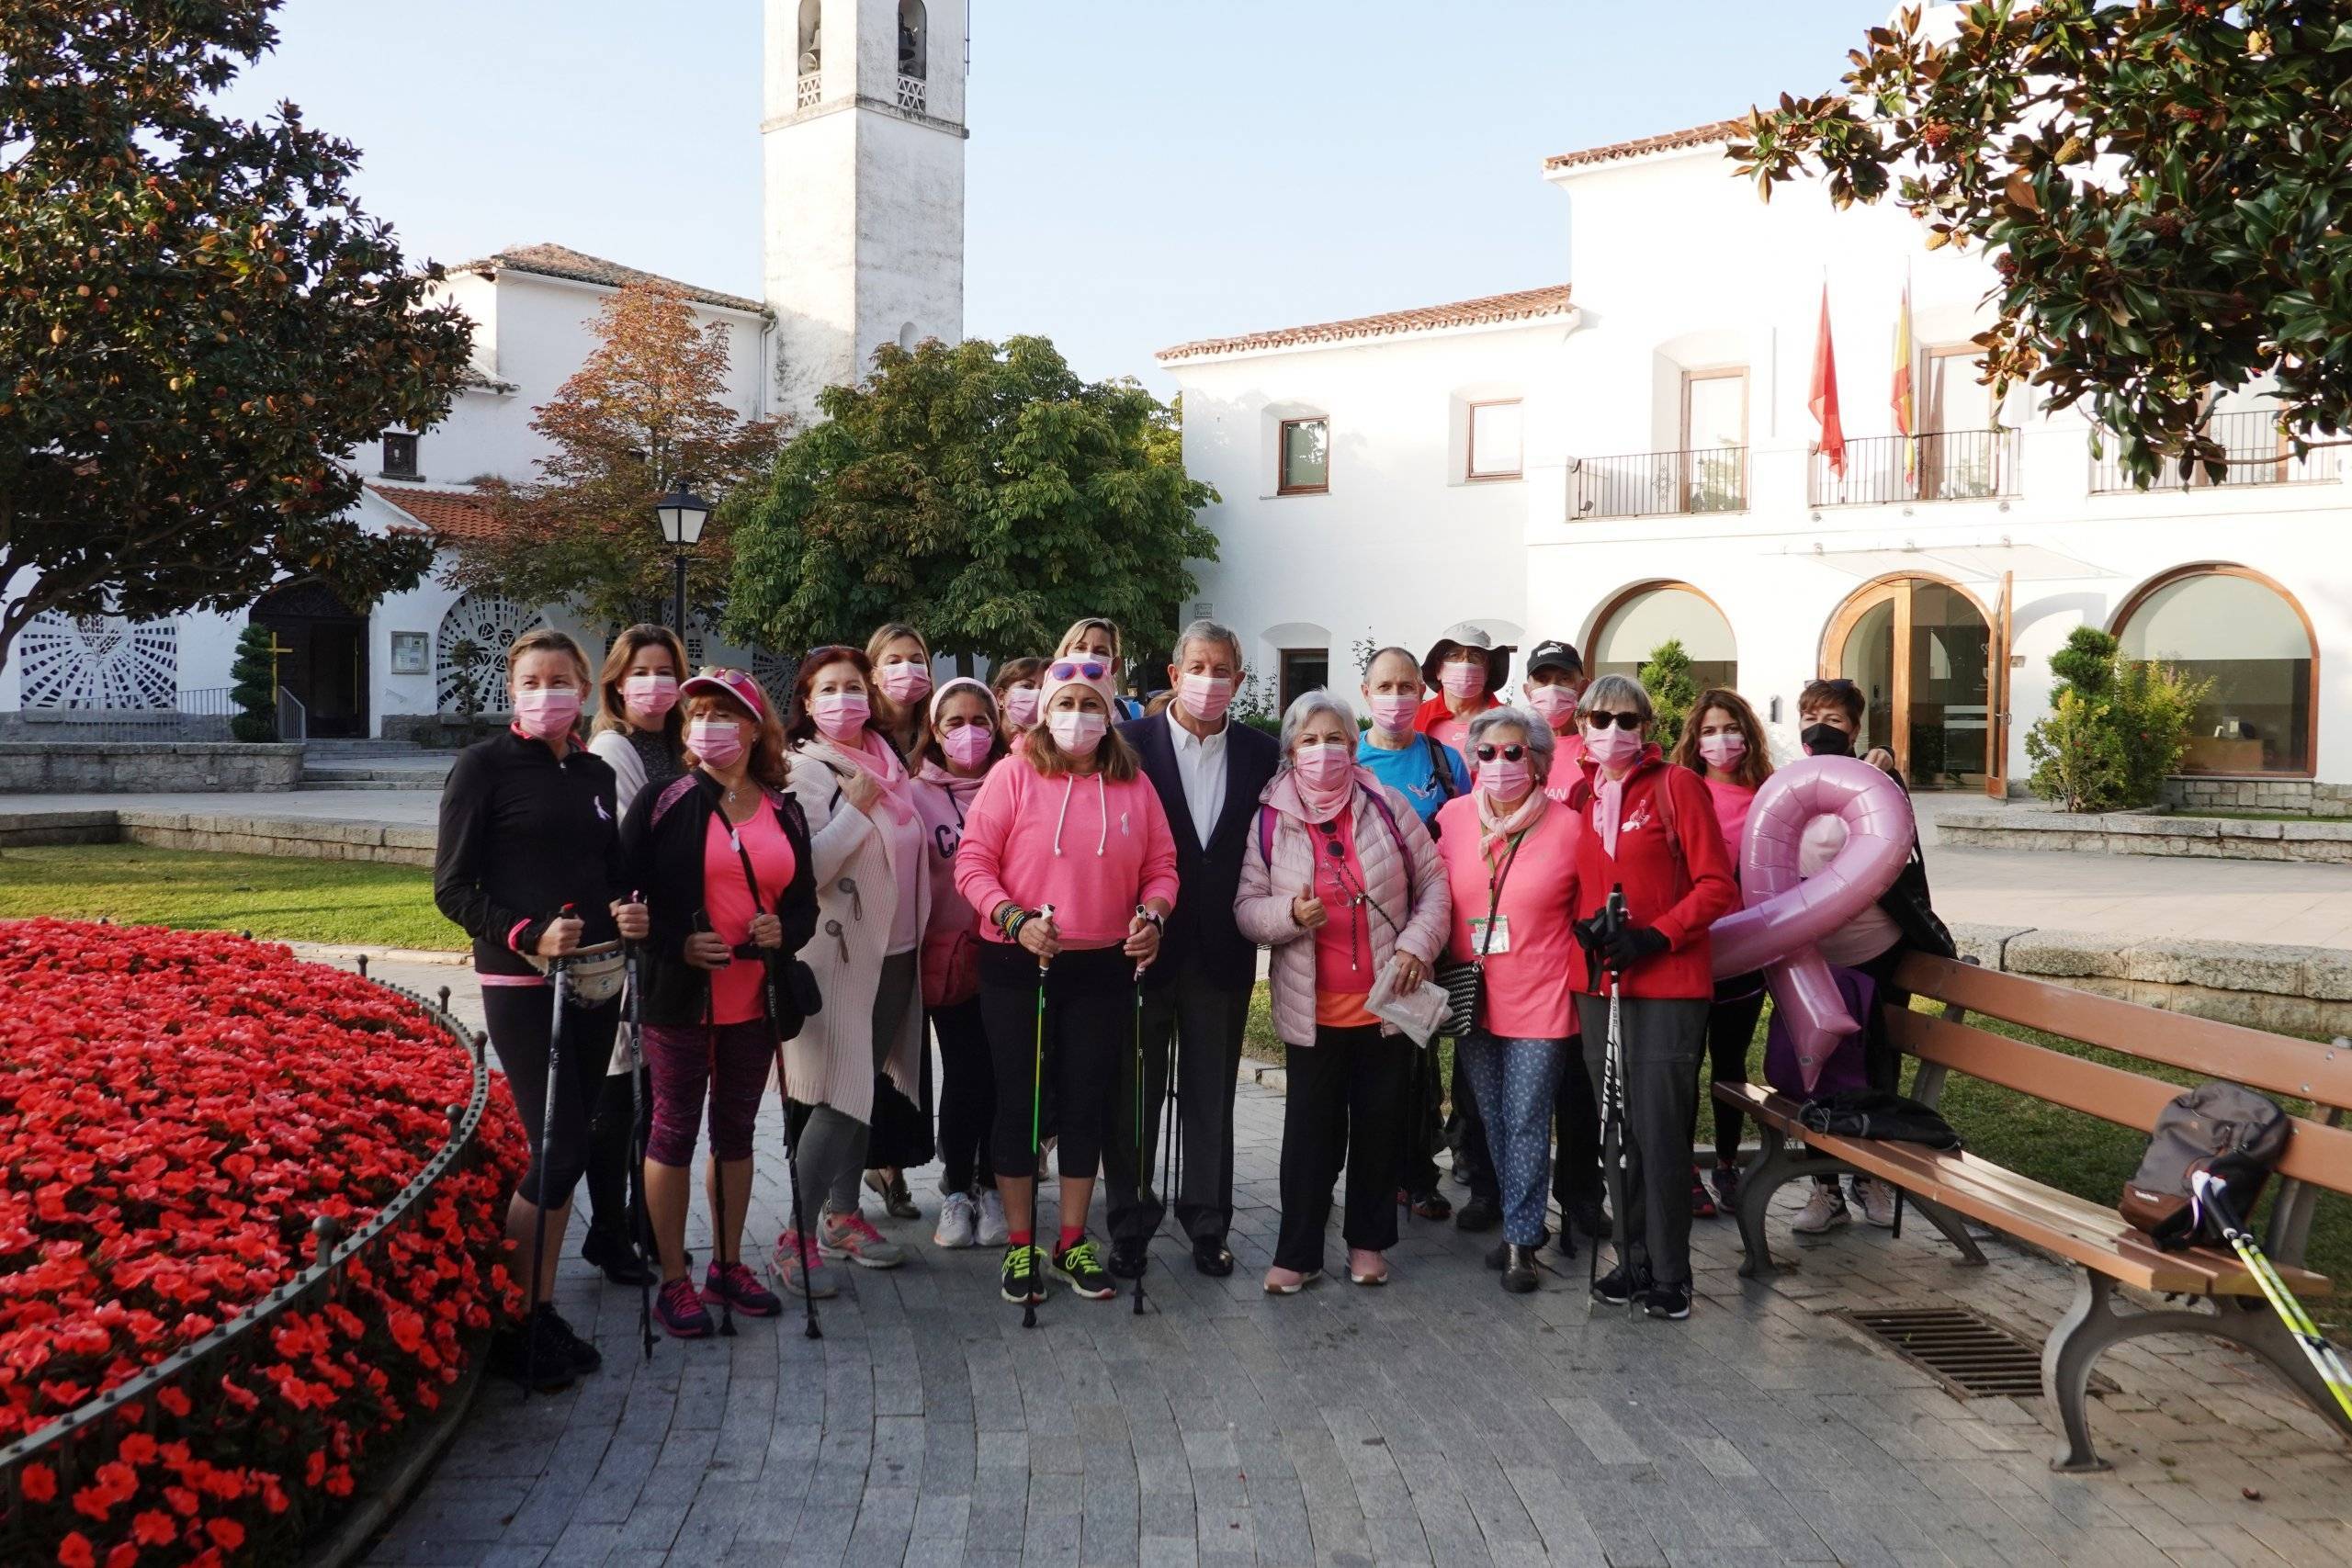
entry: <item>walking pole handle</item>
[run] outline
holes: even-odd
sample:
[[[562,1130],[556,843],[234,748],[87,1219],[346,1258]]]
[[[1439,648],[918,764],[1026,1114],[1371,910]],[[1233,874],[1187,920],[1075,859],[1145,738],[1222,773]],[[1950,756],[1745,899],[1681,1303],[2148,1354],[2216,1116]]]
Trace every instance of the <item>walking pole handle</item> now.
[[[1040,905],[1036,917],[1051,923],[1055,913],[1054,907],[1049,903]],[[1040,958],[1037,965],[1041,975],[1049,967],[1050,960]]]

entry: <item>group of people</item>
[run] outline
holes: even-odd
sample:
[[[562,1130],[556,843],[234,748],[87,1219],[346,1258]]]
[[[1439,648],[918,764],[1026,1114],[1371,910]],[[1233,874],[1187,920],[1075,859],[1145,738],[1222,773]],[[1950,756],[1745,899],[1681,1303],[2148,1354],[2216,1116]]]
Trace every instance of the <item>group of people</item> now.
[[[1600,1122],[1613,991],[1624,1141],[1619,1199],[1627,1242],[1592,1293],[1672,1320],[1691,1310],[1690,1224],[1736,1197],[1739,1116],[1717,1104],[1712,1171],[1693,1161],[1701,1077],[1744,1081],[1765,994],[1761,976],[1713,977],[1707,928],[1735,906],[1744,817],[1772,764],[1758,716],[1734,691],[1702,693],[1668,756],[1645,688],[1624,674],[1589,678],[1573,646],[1539,643],[1510,701],[1510,654],[1465,626],[1425,652],[1379,649],[1355,694],[1320,688],[1297,696],[1271,735],[1231,712],[1245,660],[1236,634],[1205,619],[1185,628],[1149,710],[1120,694],[1121,630],[1088,617],[1054,651],[933,685],[932,650],[910,626],[807,654],[786,695],[732,668],[692,671],[673,633],[642,625],[617,636],[598,672],[568,634],[535,628],[507,653],[511,728],[460,756],[442,800],[435,900],[472,938],[490,1038],[531,1137],[533,1157],[506,1220],[537,1299],[501,1354],[548,1382],[594,1368],[599,1358],[551,1305],[573,1192],[585,1180],[593,1213],[582,1253],[616,1282],[652,1286],[659,1323],[680,1338],[836,1292],[839,1267],[895,1268],[909,1256],[862,1208],[871,1190],[886,1220],[917,1217],[904,1171],[938,1159],[937,1246],[1001,1247],[1001,1294],[1032,1306],[1057,1281],[1093,1300],[1142,1275],[1170,1211],[1200,1273],[1232,1273],[1235,1083],[1262,950],[1286,1070],[1278,1239],[1263,1289],[1288,1296],[1321,1279],[1336,1185],[1350,1281],[1385,1285],[1403,1212],[1502,1235],[1487,1259],[1511,1292],[1538,1288],[1540,1249],[1610,1234]],[[756,1118],[771,1080],[784,1099],[795,1203],[764,1276],[743,1261]],[[1850,752],[1863,702],[1849,682],[1813,682],[1800,699],[1807,750]],[[1885,991],[1906,932],[1876,909],[1826,954]],[[698,1284],[684,1244],[695,1148],[707,1123],[712,1244]],[[1440,985],[1454,1016],[1452,1082],[1407,1015]],[[566,968],[617,944],[635,953],[634,988],[564,983]],[[1823,1231],[1849,1218],[1843,1192],[1824,1185],[1798,1223]],[[1470,1193],[1457,1213],[1441,1190],[1437,1156],[1447,1148]],[[1892,1201],[1866,1186],[1854,1194],[1868,1219],[1891,1224]],[[1050,1231],[1037,1203],[1048,1156],[1060,1190]],[[1099,1241],[1089,1221],[1098,1178],[1105,1190]],[[1808,874],[1838,849],[1807,839]],[[1873,1082],[1894,1056],[1871,1049]]]

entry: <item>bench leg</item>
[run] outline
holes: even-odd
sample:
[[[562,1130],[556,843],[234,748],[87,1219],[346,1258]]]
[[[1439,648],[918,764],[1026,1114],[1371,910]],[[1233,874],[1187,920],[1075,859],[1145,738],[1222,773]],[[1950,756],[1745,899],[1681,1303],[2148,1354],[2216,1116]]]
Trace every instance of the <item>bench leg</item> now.
[[[1742,1278],[1768,1277],[1776,1267],[1770,1249],[1766,1223],[1773,1196],[1781,1186],[1804,1172],[1805,1163],[1791,1154],[1783,1133],[1758,1122],[1759,1148],[1758,1156],[1742,1174],[1736,1213],[1745,1255],[1739,1271]]]
[[[1907,1201],[1933,1224],[1960,1252],[1959,1265],[1983,1268],[1987,1262],[1974,1239],[1969,1235],[1964,1221],[1944,1206],[1910,1194]]]

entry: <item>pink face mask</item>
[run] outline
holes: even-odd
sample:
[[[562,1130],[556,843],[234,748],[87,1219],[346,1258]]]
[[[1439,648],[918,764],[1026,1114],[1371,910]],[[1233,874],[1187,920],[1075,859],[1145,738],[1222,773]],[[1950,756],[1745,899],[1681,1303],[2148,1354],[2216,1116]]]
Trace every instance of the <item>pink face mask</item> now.
[[[993,747],[995,737],[985,724],[968,724],[945,731],[941,738],[941,745],[953,765],[967,771],[978,767],[985,761]]]
[[[1696,747],[1703,761],[1713,767],[1728,770],[1745,755],[1747,749],[1744,738],[1736,733],[1718,733],[1700,736]]]
[[[928,669],[921,663],[900,662],[883,666],[878,672],[877,681],[882,692],[895,703],[907,704],[927,695],[932,689],[933,682]]]
[[[1039,689],[1032,685],[1017,685],[1008,689],[1004,694],[1004,710],[1007,720],[1014,728],[1024,730],[1034,728],[1038,719]]]
[[[1618,768],[1626,765],[1638,756],[1644,743],[1638,731],[1626,730],[1612,725],[1603,728],[1587,727],[1583,732],[1584,744],[1589,754],[1604,767]]]
[[[1057,746],[1068,756],[1081,758],[1091,756],[1100,746],[1107,727],[1107,722],[1103,716],[1088,712],[1062,711],[1049,715],[1046,722]]]
[[[814,695],[809,701],[809,709],[817,728],[829,739],[838,741],[854,741],[865,726],[870,712],[869,700],[863,692],[836,692]]]
[[[1526,793],[1532,780],[1530,766],[1524,760],[1515,762],[1498,758],[1477,764],[1477,786],[1490,799],[1500,801],[1519,798]]]
[[[1187,713],[1201,723],[1215,723],[1224,716],[1232,698],[1235,684],[1232,680],[1189,672],[1181,679],[1178,695]]]
[[[515,723],[527,734],[546,741],[572,729],[582,706],[580,693],[570,687],[537,688],[516,693],[513,699]]]
[[[719,768],[730,767],[743,756],[744,749],[741,725],[731,720],[700,717],[690,721],[685,728],[685,744],[705,765]]]
[[[1571,718],[1578,698],[1572,689],[1564,686],[1547,685],[1531,688],[1527,694],[1528,705],[1555,730]]]
[[[1294,765],[1305,784],[1315,790],[1329,790],[1348,778],[1354,764],[1354,753],[1343,744],[1314,743],[1301,747],[1295,755]]]
[[[674,676],[664,674],[635,674],[625,678],[622,687],[626,705],[631,711],[657,720],[667,714],[677,700],[678,681]]]
[[[1382,694],[1370,697],[1368,703],[1374,723],[1384,732],[1393,735],[1404,734],[1409,730],[1419,706],[1419,698],[1408,694]]]
[[[1441,684],[1448,694],[1460,699],[1475,698],[1487,689],[1487,670],[1484,660],[1474,662],[1454,661],[1442,665],[1440,672]]]

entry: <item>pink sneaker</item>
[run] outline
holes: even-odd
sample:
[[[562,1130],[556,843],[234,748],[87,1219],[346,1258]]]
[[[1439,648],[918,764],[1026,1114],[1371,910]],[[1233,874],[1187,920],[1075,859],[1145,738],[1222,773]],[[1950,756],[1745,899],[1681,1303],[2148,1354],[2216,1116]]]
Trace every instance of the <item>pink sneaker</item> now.
[[[684,1278],[665,1282],[656,1295],[653,1312],[668,1334],[676,1338],[695,1338],[712,1336],[715,1331],[713,1320],[690,1280]]]
[[[821,1217],[818,1248],[827,1257],[843,1258],[864,1268],[881,1269],[896,1268],[905,1261],[904,1250],[883,1236],[876,1227],[858,1212],[838,1214],[828,1213]]]
[[[824,1300],[836,1294],[837,1287],[824,1265],[823,1253],[812,1241],[804,1247],[797,1233],[786,1229],[777,1239],[773,1266],[779,1285],[789,1295]],[[808,1267],[804,1277],[801,1260],[805,1250]]]
[[[725,1301],[738,1313],[758,1317],[779,1314],[783,1304],[777,1296],[762,1286],[753,1271],[739,1260],[723,1266],[714,1262],[707,1268],[703,1299],[714,1303]]]

